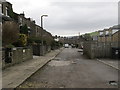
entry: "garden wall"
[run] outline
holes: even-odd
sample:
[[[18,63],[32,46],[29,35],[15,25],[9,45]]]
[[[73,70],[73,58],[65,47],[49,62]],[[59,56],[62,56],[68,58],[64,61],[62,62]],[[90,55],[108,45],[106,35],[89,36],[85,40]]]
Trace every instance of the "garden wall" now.
[[[33,55],[40,56],[42,56],[51,51],[51,46],[47,46],[47,45],[42,46],[38,44],[39,45],[33,45],[32,47],[33,51]]]
[[[33,59],[33,55],[32,48],[28,47],[30,48],[26,47],[28,48],[18,47],[17,48],[13,48],[8,50],[6,49],[5,48],[2,52],[2,64],[3,70],[5,68],[13,65],[27,60]]]

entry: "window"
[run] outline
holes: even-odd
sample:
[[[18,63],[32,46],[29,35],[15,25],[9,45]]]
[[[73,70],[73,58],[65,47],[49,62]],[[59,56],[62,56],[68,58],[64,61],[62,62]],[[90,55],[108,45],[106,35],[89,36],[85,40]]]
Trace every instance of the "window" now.
[[[6,7],[6,16],[8,16],[8,7]]]
[[[100,35],[103,35],[103,32],[100,32]]]
[[[109,33],[109,31],[106,31],[106,35],[110,34]]]
[[[93,36],[93,40],[98,40],[98,37],[97,36]]]
[[[22,23],[22,18],[20,18],[20,23]]]

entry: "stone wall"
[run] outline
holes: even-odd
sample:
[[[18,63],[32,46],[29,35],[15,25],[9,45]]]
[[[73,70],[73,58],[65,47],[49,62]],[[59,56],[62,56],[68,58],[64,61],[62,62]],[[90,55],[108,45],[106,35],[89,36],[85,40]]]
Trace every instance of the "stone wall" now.
[[[11,58],[11,62],[7,63],[9,62],[6,62],[8,58],[6,57],[5,53],[6,54],[4,49],[2,52],[2,57],[3,57],[2,61],[2,65],[3,69],[5,68],[13,65],[27,60],[33,59],[33,57],[32,48],[28,47],[30,48],[24,48],[21,47],[17,48],[12,48],[11,53],[10,51],[8,57],[9,57]]]
[[[46,46],[48,45],[44,46],[38,45],[34,45],[32,46],[33,50],[33,55],[40,56],[42,56],[51,51],[51,46]]]

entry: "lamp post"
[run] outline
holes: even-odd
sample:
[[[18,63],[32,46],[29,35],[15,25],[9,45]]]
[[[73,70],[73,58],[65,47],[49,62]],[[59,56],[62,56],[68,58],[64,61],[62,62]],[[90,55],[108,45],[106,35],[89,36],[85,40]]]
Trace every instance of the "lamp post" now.
[[[41,18],[41,26],[43,29],[43,17],[48,17],[48,15],[42,15]]]
[[[48,17],[48,15],[42,15],[41,18],[41,29],[42,27],[41,36],[41,42],[42,50],[41,48],[42,52],[42,55],[44,55],[43,52],[43,29],[44,31],[43,26],[43,17]]]

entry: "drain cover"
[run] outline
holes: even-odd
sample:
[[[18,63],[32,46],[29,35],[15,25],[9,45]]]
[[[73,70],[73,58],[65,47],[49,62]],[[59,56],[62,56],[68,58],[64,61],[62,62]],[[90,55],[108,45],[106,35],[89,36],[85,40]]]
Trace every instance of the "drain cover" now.
[[[109,81],[109,84],[113,86],[117,86],[119,84],[115,81]]]

